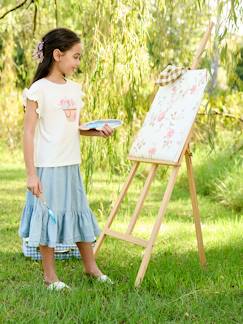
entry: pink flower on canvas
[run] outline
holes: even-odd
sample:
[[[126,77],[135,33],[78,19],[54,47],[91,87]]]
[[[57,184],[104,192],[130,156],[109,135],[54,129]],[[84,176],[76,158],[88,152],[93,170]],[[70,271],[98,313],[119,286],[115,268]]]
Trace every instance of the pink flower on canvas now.
[[[173,129],[169,129],[167,132],[166,137],[168,138],[172,138],[174,134],[174,130]]]
[[[151,147],[150,149],[149,147],[148,154],[150,155],[154,155],[156,151],[156,148],[155,147]]]
[[[197,90],[197,86],[195,85],[194,84],[190,90],[190,94],[194,94],[196,91]]]
[[[177,90],[177,87],[175,86],[172,87],[172,92],[175,94]]]
[[[159,121],[163,120],[165,116],[165,112],[161,112],[158,116],[157,120]]]

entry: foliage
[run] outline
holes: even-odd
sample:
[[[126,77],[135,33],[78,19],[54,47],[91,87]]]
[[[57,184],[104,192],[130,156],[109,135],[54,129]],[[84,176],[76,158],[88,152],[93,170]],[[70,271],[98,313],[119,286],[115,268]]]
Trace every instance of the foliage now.
[[[230,87],[236,90],[243,91],[243,48],[241,48],[236,50],[235,57],[237,58],[235,66],[235,68],[230,74],[229,79],[229,83]]]
[[[42,0],[16,2],[19,7],[14,10],[13,2],[5,0],[0,10],[0,84],[1,88],[0,101],[0,138],[4,138],[12,150],[21,143],[23,119],[21,96],[24,87],[29,87],[36,67],[31,55],[35,44],[45,32],[57,26],[64,26],[75,30],[81,37],[83,44],[83,55],[80,68],[74,78],[81,84],[86,95],[85,106],[82,116],[83,121],[101,118],[121,118],[125,126],[119,129],[113,138],[105,142],[100,139],[82,138],[81,147],[86,173],[86,183],[91,180],[92,171],[98,167],[115,172],[125,172],[129,166],[126,157],[133,137],[141,125],[156,90],[154,82],[160,70],[170,63],[189,66],[201,38],[212,16],[217,18],[216,31],[213,35],[207,52],[202,61],[201,66],[210,69],[213,62],[220,57],[222,64],[229,76],[229,68],[235,64],[228,46],[230,33],[240,20],[242,11],[239,0],[217,1],[213,7],[210,1],[202,0],[195,1],[191,0],[175,1],[164,0],[150,1],[132,0],[120,1],[102,0],[68,1],[68,7],[66,2],[53,1],[53,6]],[[227,97],[231,89],[220,90],[220,83],[219,87],[209,86],[209,102],[202,107],[202,113],[206,113],[207,118],[200,118],[198,125],[202,123],[201,134],[205,138],[204,131],[208,132],[211,143],[215,135],[217,122],[212,116],[215,101],[227,102]],[[229,112],[237,117],[241,114],[237,109]],[[239,105],[235,104],[223,109],[227,110]],[[215,106],[221,112],[223,104]]]

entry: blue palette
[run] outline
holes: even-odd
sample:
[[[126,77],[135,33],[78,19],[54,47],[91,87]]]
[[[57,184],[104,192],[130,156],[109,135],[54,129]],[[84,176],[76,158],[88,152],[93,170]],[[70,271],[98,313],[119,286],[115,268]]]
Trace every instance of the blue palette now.
[[[107,124],[112,128],[116,128],[122,125],[122,121],[117,119],[105,119],[101,120],[97,120],[91,121],[87,123],[80,125],[79,129],[84,130],[88,130],[93,129],[100,130],[105,126],[103,125]]]

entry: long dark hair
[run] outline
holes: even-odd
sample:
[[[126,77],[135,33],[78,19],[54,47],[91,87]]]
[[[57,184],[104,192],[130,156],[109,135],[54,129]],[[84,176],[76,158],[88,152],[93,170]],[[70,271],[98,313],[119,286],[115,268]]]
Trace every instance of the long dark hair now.
[[[63,52],[68,51],[74,44],[80,43],[80,39],[77,34],[70,30],[66,28],[57,28],[50,31],[42,37],[43,47],[43,55],[44,57],[42,62],[38,66],[32,82],[33,83],[38,80],[48,75],[51,69],[53,62],[53,53],[54,49],[58,49]]]

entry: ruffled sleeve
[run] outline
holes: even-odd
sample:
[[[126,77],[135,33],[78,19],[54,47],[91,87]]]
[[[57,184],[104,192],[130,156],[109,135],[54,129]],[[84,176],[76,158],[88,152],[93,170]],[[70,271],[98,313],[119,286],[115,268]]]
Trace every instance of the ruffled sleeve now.
[[[36,110],[36,111],[40,118],[41,114],[42,108],[42,97],[41,90],[38,84],[34,83],[33,83],[29,89],[25,88],[22,95],[23,103],[23,104],[26,109],[27,103],[27,99],[37,102],[38,106],[38,107]]]

